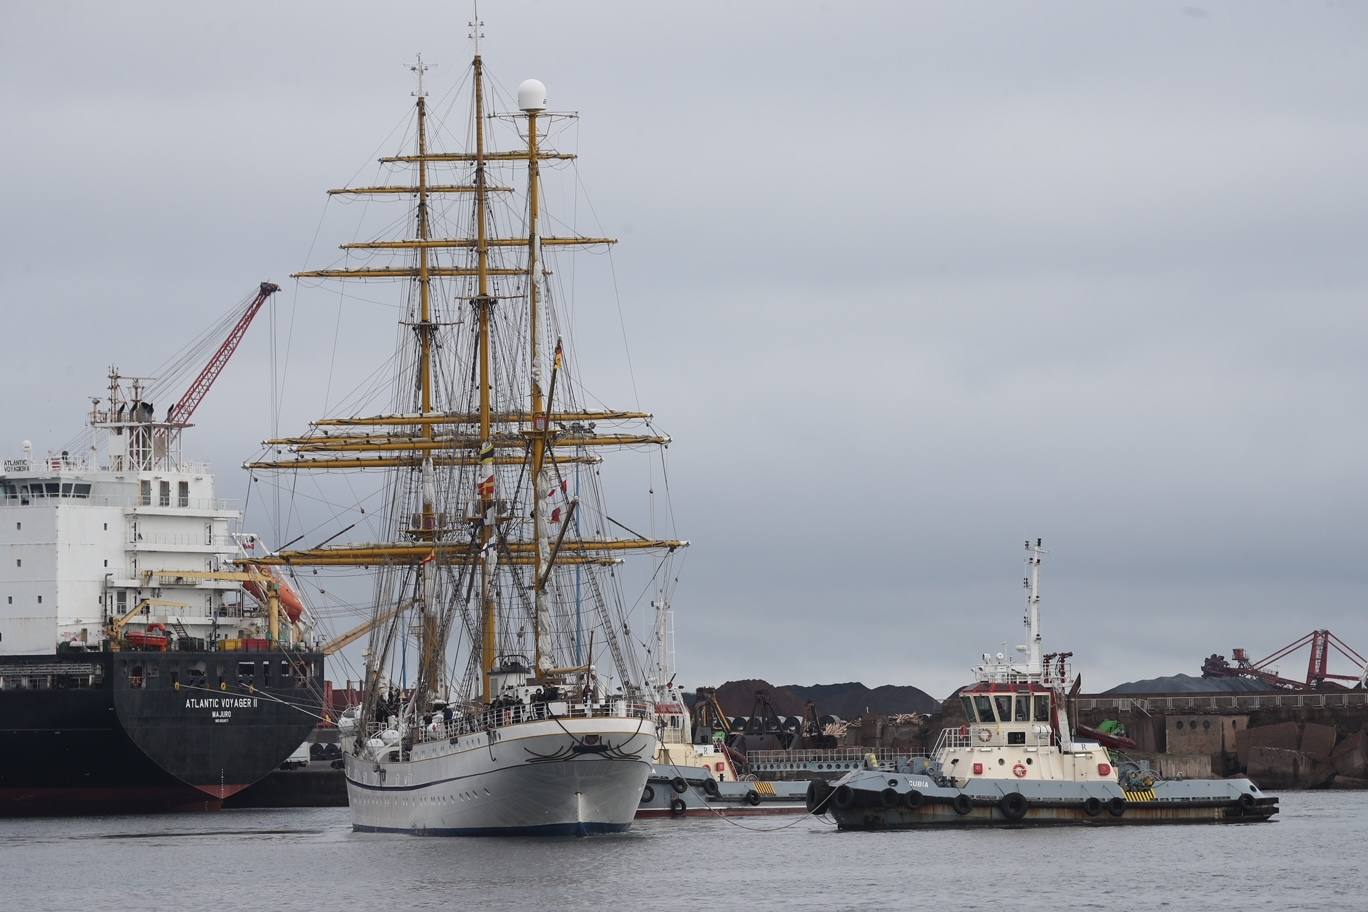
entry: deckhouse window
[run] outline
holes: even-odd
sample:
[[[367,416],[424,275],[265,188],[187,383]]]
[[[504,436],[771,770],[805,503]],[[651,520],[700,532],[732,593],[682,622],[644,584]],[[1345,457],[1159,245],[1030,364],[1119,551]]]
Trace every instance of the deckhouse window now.
[[[1035,721],[1046,722],[1050,721],[1050,699],[1048,695],[1037,695],[1034,699],[1034,717]]]
[[[181,480],[178,484],[178,507],[189,507],[189,483]]]
[[[974,721],[975,717],[972,699],[967,696],[961,696],[964,715],[966,721]]]
[[[1026,695],[1018,695],[1015,700],[1014,722],[1028,722],[1030,713],[1030,697]]]
[[[167,507],[171,505],[171,489],[169,481],[159,481],[159,506]]]
[[[996,695],[994,699],[996,706],[998,719],[1003,722],[1009,722],[1012,718],[1012,697],[1009,695]]]
[[[974,700],[979,722],[990,723],[995,721],[992,708],[992,703],[990,698],[986,696],[976,696]]]

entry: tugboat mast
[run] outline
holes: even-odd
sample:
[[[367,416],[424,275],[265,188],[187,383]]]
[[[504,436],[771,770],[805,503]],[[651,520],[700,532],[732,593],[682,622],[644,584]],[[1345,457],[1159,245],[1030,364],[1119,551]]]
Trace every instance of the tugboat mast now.
[[[1025,541],[1027,576],[1023,581],[1027,592],[1027,599],[1024,622],[1028,633],[1027,646],[1028,674],[1043,674],[1044,670],[1042,663],[1042,642],[1039,612],[1040,599],[1039,580],[1041,561],[1041,556],[1046,553],[1042,546],[1042,540],[1038,537],[1033,545],[1029,539]]]

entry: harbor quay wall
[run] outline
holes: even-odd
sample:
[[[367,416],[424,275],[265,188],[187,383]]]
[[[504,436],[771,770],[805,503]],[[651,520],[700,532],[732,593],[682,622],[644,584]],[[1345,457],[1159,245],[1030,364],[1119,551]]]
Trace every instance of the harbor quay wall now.
[[[1081,695],[1073,703],[1075,722],[1095,728],[1107,719],[1120,722],[1138,746],[1127,753],[1138,759],[1147,759],[1159,774],[1173,779],[1247,775],[1263,788],[1368,788],[1368,690],[1294,693]],[[930,752],[942,730],[966,724],[958,699],[949,699],[931,716],[866,717],[848,725],[845,743],[904,752]]]

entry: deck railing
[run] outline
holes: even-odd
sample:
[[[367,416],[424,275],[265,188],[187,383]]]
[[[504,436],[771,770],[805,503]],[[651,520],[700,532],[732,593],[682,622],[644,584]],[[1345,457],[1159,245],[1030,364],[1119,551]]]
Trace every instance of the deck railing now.
[[[654,732],[654,712],[652,704],[634,703],[619,700],[596,704],[558,702],[540,703],[507,707],[493,707],[476,714],[454,713],[449,722],[441,712],[427,714],[427,721],[411,730],[416,742],[446,740],[463,735],[495,730],[514,725],[539,721],[596,718],[628,718],[644,720]],[[368,738],[381,738],[384,730],[391,727],[386,724],[372,723],[368,728]]]

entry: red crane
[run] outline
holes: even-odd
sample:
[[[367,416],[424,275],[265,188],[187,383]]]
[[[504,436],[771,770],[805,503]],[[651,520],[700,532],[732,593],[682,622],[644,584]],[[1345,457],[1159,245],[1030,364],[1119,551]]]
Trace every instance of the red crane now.
[[[1245,677],[1254,678],[1283,689],[1302,690],[1342,687],[1336,681],[1350,681],[1362,686],[1368,676],[1368,660],[1329,630],[1315,630],[1256,662],[1250,662],[1245,649],[1236,647],[1232,653],[1233,665],[1222,656],[1214,654],[1205,660],[1202,670],[1203,677]],[[1311,649],[1305,681],[1281,677],[1269,667],[1308,644]],[[1330,673],[1327,668],[1332,649],[1354,663],[1359,673],[1353,675]]]
[[[250,324],[266,300],[280,288],[274,283],[262,282],[256,296],[236,324],[186,392],[168,411],[167,422],[185,427],[195,411],[233,354]]]

